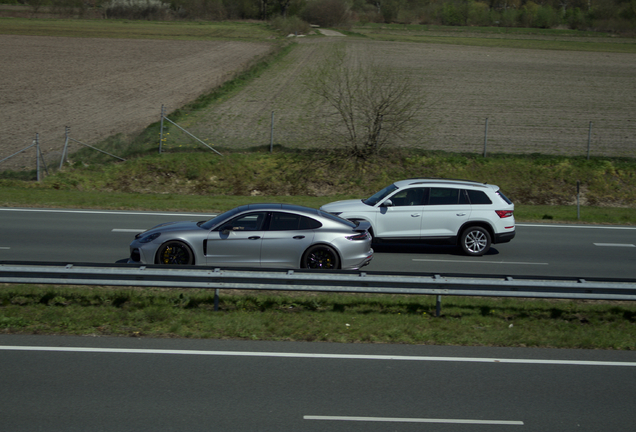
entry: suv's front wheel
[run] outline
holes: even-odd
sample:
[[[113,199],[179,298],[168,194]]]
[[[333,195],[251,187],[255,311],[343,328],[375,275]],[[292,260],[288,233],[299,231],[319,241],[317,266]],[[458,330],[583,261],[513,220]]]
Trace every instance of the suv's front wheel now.
[[[489,233],[486,229],[476,226],[469,227],[462,232],[460,239],[460,245],[465,253],[472,256],[480,256],[484,254],[489,250],[491,243],[491,237]]]

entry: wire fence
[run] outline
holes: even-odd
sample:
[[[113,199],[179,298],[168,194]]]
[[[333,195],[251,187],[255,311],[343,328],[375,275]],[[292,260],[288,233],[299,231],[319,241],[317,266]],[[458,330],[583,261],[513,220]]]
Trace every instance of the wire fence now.
[[[569,126],[509,124],[497,118],[481,118],[470,124],[449,123],[445,125],[438,125],[427,131],[423,130],[396,144],[402,147],[479,154],[486,157],[496,154],[539,154],[584,157],[636,157],[636,124],[615,124],[604,120]],[[159,152],[177,151],[181,148],[190,150],[194,147],[205,148],[223,156],[213,146],[239,150],[254,147],[268,146],[271,152],[276,144],[288,148],[315,148],[322,144],[311,138],[310,130],[298,125],[307,124],[311,119],[301,120],[291,117],[288,112],[264,112],[256,119],[254,127],[237,127],[236,120],[220,116],[212,128],[203,129],[194,121],[188,121],[185,127],[170,119],[166,112],[166,107],[162,105],[160,115],[160,129],[156,144]],[[36,170],[36,179],[40,181],[50,168],[62,168],[69,157],[71,143],[77,144],[76,148],[89,148],[120,161],[127,159],[74,138],[70,135],[71,127],[65,126],[64,141],[59,143],[59,150],[49,143],[49,150],[46,154],[42,149],[40,137],[37,133],[31,144],[0,159],[0,171],[3,171],[3,163],[25,153],[31,155],[21,162],[27,170]],[[167,130],[174,130],[178,132],[171,135]]]

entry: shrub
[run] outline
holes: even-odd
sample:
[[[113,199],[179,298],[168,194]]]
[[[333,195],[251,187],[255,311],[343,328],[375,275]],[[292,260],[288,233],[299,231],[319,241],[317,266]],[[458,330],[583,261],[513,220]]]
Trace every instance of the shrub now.
[[[491,13],[489,8],[487,4],[483,2],[473,2],[469,2],[468,15],[468,25],[487,26],[492,25],[493,21],[491,17]]]
[[[507,9],[501,12],[500,18],[499,16],[500,26],[505,27],[513,27],[518,24],[519,14],[518,10],[512,9]]]
[[[310,24],[295,16],[287,18],[283,18],[282,16],[279,16],[270,21],[270,25],[278,30],[282,33],[286,35],[293,34],[308,34],[311,30]]]
[[[311,0],[303,10],[301,16],[304,20],[312,24],[316,24],[324,27],[349,26],[351,19],[351,13],[347,3],[343,0]]]
[[[184,19],[195,19],[217,21],[225,20],[227,17],[227,12],[222,0],[190,0],[180,1],[174,0],[171,7],[176,11],[178,17]]]
[[[570,29],[579,30],[583,30],[588,27],[584,13],[578,7],[573,9],[569,9],[566,13],[566,17],[565,17],[567,24]]]
[[[110,0],[105,6],[105,13],[107,18],[124,19],[133,19],[156,20],[164,19],[168,17],[170,10],[170,5],[159,0]]]
[[[560,18],[559,13],[549,6],[539,6],[532,22],[532,27],[539,28],[551,28],[556,26],[561,22]]]

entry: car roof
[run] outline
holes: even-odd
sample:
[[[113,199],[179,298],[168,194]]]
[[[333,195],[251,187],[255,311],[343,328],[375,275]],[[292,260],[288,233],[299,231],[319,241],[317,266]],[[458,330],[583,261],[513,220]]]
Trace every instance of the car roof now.
[[[313,208],[298,205],[277,203],[255,203],[253,204],[249,204],[239,207],[240,211],[252,211],[256,210],[267,211],[276,211],[278,210],[317,215],[320,214],[318,210]]]
[[[429,186],[459,186],[481,188],[490,188],[496,191],[499,190],[499,186],[468,180],[435,178],[421,178],[417,179],[410,179],[398,181],[393,184],[401,189],[407,187],[416,185]]]

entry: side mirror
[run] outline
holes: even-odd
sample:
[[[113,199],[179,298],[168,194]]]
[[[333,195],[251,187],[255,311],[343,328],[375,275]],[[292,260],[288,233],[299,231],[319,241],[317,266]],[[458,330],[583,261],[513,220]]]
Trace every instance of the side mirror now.
[[[224,235],[228,235],[232,232],[233,228],[231,225],[229,225],[222,227],[221,232]]]
[[[390,199],[386,199],[381,205],[381,207],[392,207],[393,205],[392,201]]]

